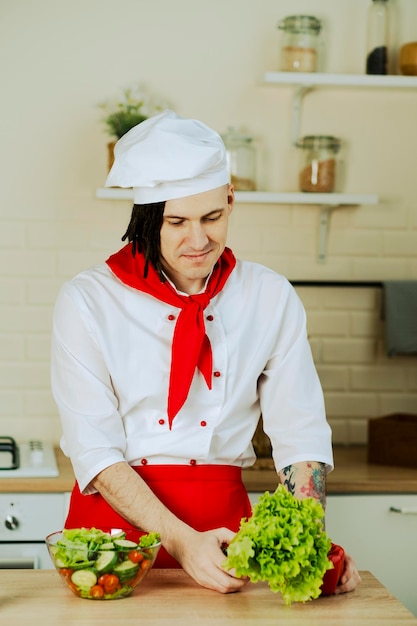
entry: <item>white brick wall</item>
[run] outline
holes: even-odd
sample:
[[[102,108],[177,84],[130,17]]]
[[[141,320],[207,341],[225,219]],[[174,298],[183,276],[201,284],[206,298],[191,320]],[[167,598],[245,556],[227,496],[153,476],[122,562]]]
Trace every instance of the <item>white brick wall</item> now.
[[[160,2],[125,0],[107,3],[103,12],[99,1],[72,0],[62,13],[56,0],[39,0],[29,3],[9,2],[1,18],[0,57],[13,60],[2,67],[2,132],[0,204],[0,433],[23,437],[38,436],[57,442],[61,428],[49,389],[49,348],[52,307],[60,284],[84,268],[101,261],[122,245],[120,240],[128,221],[130,202],[96,200],[95,189],[104,185],[108,139],[96,104],[117,95],[121,89],[142,81],[153,93],[164,96],[181,115],[198,117],[223,133],[231,124],[254,136],[258,152],[258,182],[260,190],[297,191],[298,155],[289,138],[293,88],[262,85],[263,72],[278,69],[279,43],[278,21],[286,15],[311,11],[310,0],[213,0],[205,5],[203,21],[199,12],[190,11],[190,0],[166,1],[161,15]],[[379,193],[381,200],[377,206],[341,207],[332,211],[326,263],[316,261],[320,206],[237,205],[231,219],[229,243],[239,257],[263,263],[293,280],[352,280],[417,279],[417,217],[415,189],[415,165],[417,90],[324,89],[312,90],[304,100],[300,133],[334,134],[343,140],[346,175],[343,192]],[[310,340],[324,390],[335,442],[365,441],[367,419],[389,412],[417,412],[417,359],[387,358],[384,352],[379,290],[302,289],[298,290],[307,310]],[[362,73],[365,55],[367,3],[362,0],[314,0],[314,12],[326,19],[328,72]],[[416,0],[397,0],[399,43],[415,39]],[[200,52],[190,55],[190,37]],[[158,38],[151,26],[158,23]]]
[[[381,319],[381,290],[377,288],[334,288],[328,287],[312,288],[302,287],[297,290],[307,310],[309,336],[316,364],[325,395],[327,415],[333,430],[334,443],[366,443],[368,420],[385,414],[402,412],[417,413],[417,359],[403,356],[387,357],[385,351],[384,325]]]

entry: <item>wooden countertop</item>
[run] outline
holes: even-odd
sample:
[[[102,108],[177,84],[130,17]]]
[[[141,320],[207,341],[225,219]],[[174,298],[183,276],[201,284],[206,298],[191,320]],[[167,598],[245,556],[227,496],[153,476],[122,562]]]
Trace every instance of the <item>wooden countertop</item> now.
[[[385,466],[367,463],[366,458],[367,454],[365,446],[334,447],[335,469],[327,476],[327,494],[381,493],[402,493],[417,494],[417,469]],[[33,493],[40,492],[68,492],[72,490],[74,483],[74,477],[69,459],[64,456],[61,450],[57,448],[56,453],[59,472],[59,478],[0,478],[0,493],[25,492]],[[253,468],[244,470],[243,477],[248,491],[254,492],[274,491],[277,485],[277,478],[271,459],[259,459]]]
[[[368,626],[384,624],[395,626],[417,626],[417,620],[370,572],[361,572],[362,583],[354,592],[339,596],[324,597],[304,604],[296,602],[289,607],[285,606],[280,595],[271,592],[266,583],[248,584],[241,592],[225,595],[200,587],[181,570],[152,570],[142,584],[128,598],[112,601],[92,601],[75,597],[53,570],[0,570],[0,610],[2,623],[17,626],[43,626],[47,624],[61,624],[81,626],[146,624],[177,626],[182,626],[186,623],[204,625],[240,626],[244,624],[260,626],[270,626],[281,623],[308,626],[343,624],[343,626]]]
[[[57,462],[59,474],[58,477],[47,478],[43,477],[39,478],[0,478],[0,493],[21,493],[25,492],[32,493],[37,493],[41,492],[52,493],[56,492],[60,493],[72,491],[75,479],[70,461],[62,452],[59,448],[55,448]]]
[[[381,494],[386,493],[402,493],[417,494],[417,468],[393,467],[367,463],[367,446],[348,446],[344,447],[334,446],[334,459],[335,469],[327,475],[327,494],[344,494],[367,493]],[[249,492],[274,491],[277,485],[276,473],[271,459],[258,459],[254,467],[244,471],[244,481]]]

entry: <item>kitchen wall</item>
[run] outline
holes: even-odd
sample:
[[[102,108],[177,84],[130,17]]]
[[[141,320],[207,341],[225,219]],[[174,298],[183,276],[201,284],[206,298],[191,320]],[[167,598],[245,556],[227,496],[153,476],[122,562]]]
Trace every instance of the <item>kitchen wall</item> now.
[[[60,435],[59,421],[49,388],[49,353],[52,307],[60,284],[85,267],[100,262],[119,247],[131,208],[129,201],[96,200],[95,193],[106,177],[106,134],[97,105],[135,83],[143,83],[149,91],[167,100],[181,115],[198,117],[222,133],[231,124],[253,135],[258,149],[258,189],[274,191],[297,191],[298,156],[290,141],[291,88],[263,84],[264,71],[278,69],[279,32],[275,25],[284,16],[301,13],[313,14],[325,21],[325,71],[356,74],[364,71],[367,0],[133,0],[0,0],[1,121],[0,252],[0,433],[22,438],[39,437],[56,442]],[[238,205],[231,220],[230,243],[237,255],[269,266],[291,279],[385,280],[417,278],[417,209],[415,195],[417,90],[320,89],[306,95],[300,134],[329,133],[343,138],[346,170],[343,192],[379,193],[379,205],[339,208],[332,214],[326,263],[317,262],[318,207],[295,205]],[[367,419],[389,412],[417,412],[417,359],[384,356],[384,327],[380,317],[381,293],[379,289],[303,289],[298,290],[307,310],[311,343],[324,389],[336,443],[365,442]],[[391,0],[397,43],[417,40],[417,1]]]

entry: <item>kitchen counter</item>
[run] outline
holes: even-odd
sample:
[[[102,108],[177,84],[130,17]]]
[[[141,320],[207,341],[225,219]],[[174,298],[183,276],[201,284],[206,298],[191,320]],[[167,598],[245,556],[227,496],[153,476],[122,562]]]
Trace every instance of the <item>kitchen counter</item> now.
[[[366,460],[367,452],[365,446],[351,446],[347,447],[334,447],[335,468],[327,477],[327,494],[382,493],[410,493],[417,494],[417,469],[368,464]],[[0,493],[25,492],[70,492],[74,484],[74,477],[69,459],[57,447],[56,452],[59,474],[58,478],[0,478]],[[271,458],[260,458],[256,463],[254,467],[243,471],[243,476],[246,487],[251,492],[274,491],[277,485],[277,478]]]
[[[202,625],[243,625],[270,626],[280,623],[308,626],[341,624],[345,625],[368,626],[384,624],[394,626],[417,626],[417,620],[370,572],[361,572],[362,583],[354,592],[339,596],[324,597],[307,603],[294,603],[289,607],[285,606],[280,595],[271,592],[266,583],[248,584],[241,592],[225,595],[202,588],[193,581],[181,570],[152,570],[142,584],[128,598],[110,601],[96,601],[77,598],[66,588],[54,570],[0,570],[0,610],[2,622],[19,626],[53,624],[88,626],[92,625],[147,624],[181,626],[186,622]]]
[[[378,494],[400,493],[417,494],[417,468],[393,467],[367,463],[367,446],[334,446],[334,459],[335,469],[327,475],[327,494],[350,494],[371,493]],[[272,460],[265,458],[257,461],[253,468],[244,471],[244,481],[249,492],[262,492],[275,490],[277,483],[277,479]]]
[[[62,493],[72,491],[74,484],[74,476],[71,464],[69,460],[62,452],[59,448],[55,448],[56,457],[59,473],[59,477],[15,478],[0,478],[0,493],[21,493],[25,492],[32,493]]]

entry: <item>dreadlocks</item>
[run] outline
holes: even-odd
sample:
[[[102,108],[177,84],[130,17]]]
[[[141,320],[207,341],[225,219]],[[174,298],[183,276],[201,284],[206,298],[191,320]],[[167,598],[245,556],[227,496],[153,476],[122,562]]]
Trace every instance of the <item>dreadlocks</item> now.
[[[138,252],[143,253],[145,258],[144,278],[148,273],[148,266],[150,262],[158,272],[163,282],[164,280],[160,258],[160,232],[162,225],[165,202],[158,202],[149,204],[134,204],[132,210],[130,222],[126,231],[122,238],[122,241],[127,240],[132,243],[131,247],[133,256]]]

